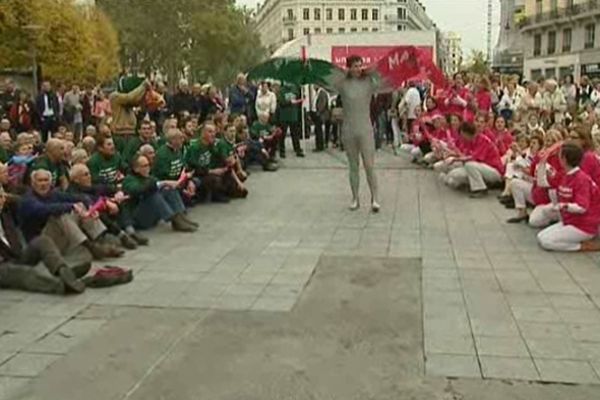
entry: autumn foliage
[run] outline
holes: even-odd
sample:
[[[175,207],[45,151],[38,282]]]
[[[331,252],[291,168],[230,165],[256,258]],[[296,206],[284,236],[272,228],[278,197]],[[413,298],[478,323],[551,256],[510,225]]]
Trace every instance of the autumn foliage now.
[[[109,81],[119,73],[119,48],[118,35],[111,22],[102,11],[94,7],[77,5],[73,0],[1,0],[0,5],[0,68],[23,69],[31,69],[34,50],[44,78],[63,82],[98,83]]]

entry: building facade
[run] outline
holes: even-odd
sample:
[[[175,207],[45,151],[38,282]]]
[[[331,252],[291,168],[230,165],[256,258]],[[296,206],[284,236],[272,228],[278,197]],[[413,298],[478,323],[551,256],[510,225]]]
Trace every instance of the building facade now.
[[[462,38],[458,33],[452,32],[443,33],[442,46],[442,54],[443,60],[441,64],[448,75],[452,75],[459,71],[461,67],[463,59],[462,46]]]
[[[435,24],[427,15],[425,7],[417,0],[398,0],[393,2],[389,0],[265,0],[257,9],[255,19],[258,31],[263,45],[273,51],[285,43],[305,35],[336,34],[366,32],[382,32],[412,30],[430,30],[435,29]]]
[[[495,71],[508,74],[518,73],[522,73],[523,69],[523,45],[521,40],[520,23],[521,18],[525,15],[525,0],[500,0],[500,28],[498,37],[498,41],[495,48],[492,65]]]
[[[600,79],[600,0],[525,0],[525,17],[520,24],[521,35],[524,48],[524,75],[526,79],[538,79],[543,77],[560,79],[569,74],[573,74],[577,80],[582,75]]]

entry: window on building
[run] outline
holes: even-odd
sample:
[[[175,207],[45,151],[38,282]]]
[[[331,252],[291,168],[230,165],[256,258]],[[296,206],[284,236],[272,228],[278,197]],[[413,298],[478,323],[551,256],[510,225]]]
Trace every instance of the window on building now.
[[[372,9],[372,20],[374,21],[378,21],[379,19],[379,10],[377,9]]]
[[[367,27],[363,27],[362,30],[364,32],[368,32],[369,30],[369,28]]]
[[[345,33],[345,28],[341,27],[338,29],[339,34],[340,33]]]
[[[551,0],[550,3],[550,7],[551,11],[552,11],[556,12],[558,9],[558,0]]]
[[[377,29],[379,28],[375,27],[373,29],[372,27],[372,32],[376,32],[379,30]]]
[[[343,21],[345,20],[345,9],[341,8],[339,9],[338,10],[338,20]]]
[[[319,8],[315,8],[314,11],[314,20],[319,21],[321,20],[321,9]]]
[[[568,28],[563,30],[562,51],[565,52],[569,52],[571,51],[572,39],[572,28]]]
[[[551,31],[549,32],[548,33],[547,54],[554,54],[556,51],[556,31]]]
[[[355,27],[354,27],[349,31],[353,32],[357,32],[359,30]]]
[[[398,19],[403,20],[407,19],[406,18],[406,8],[400,7],[397,10],[397,15]]]
[[[533,40],[533,54],[534,56],[538,56],[541,55],[541,50],[542,38],[541,34],[535,34]]]
[[[326,33],[330,34],[333,33],[333,28],[326,28]]]
[[[294,38],[294,30],[292,29],[288,29],[288,40],[293,40]]]
[[[287,19],[289,20],[293,20],[294,18],[294,14],[293,9],[287,9]]]
[[[536,81],[539,80],[541,77],[542,79],[542,70],[540,69],[533,69],[530,71],[531,79],[532,80]]]
[[[556,68],[546,68],[544,72],[544,75],[546,79],[556,79]]]
[[[326,20],[330,20],[329,21],[333,20],[333,10],[332,8],[328,8],[324,11],[326,11]]]
[[[589,24],[585,26],[584,48],[586,49],[590,49],[595,47],[595,24]]]
[[[350,10],[350,19],[354,21],[355,20],[357,20],[357,9],[353,8],[351,9]]]
[[[304,8],[303,11],[303,19],[305,20],[309,20],[310,18],[310,9],[306,8]]]
[[[321,28],[315,28],[314,32],[316,33],[314,34],[320,34],[321,32]]]
[[[309,35],[310,33],[310,28],[304,28],[303,31],[304,35]]]
[[[398,31],[402,31],[406,30],[406,28],[404,24],[399,24],[398,26],[397,24],[397,29]]]
[[[535,13],[537,14],[541,14],[543,9],[543,7],[542,0],[536,0],[535,7]]]
[[[367,9],[362,9],[361,12],[361,16],[363,21],[364,21],[368,20],[369,12],[369,10]]]
[[[567,67],[560,67],[559,70],[559,78],[560,80],[564,79],[567,75],[572,75],[574,71],[574,67],[573,66],[569,66]]]

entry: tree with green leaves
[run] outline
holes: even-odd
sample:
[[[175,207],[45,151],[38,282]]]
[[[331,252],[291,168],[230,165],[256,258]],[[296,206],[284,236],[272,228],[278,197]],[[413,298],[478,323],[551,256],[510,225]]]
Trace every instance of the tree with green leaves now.
[[[203,81],[210,80],[219,85],[231,82],[238,71],[247,69],[263,59],[265,52],[253,27],[248,11],[235,5],[234,0],[98,0],[97,5],[111,17],[120,34],[121,58],[122,64],[134,71],[146,73],[157,71],[167,74],[170,85],[174,84],[179,76],[188,71],[194,80]]]
[[[74,0],[1,0],[0,5],[0,68],[27,69],[32,67],[33,52],[35,52],[37,61],[41,67],[45,79],[59,80],[63,82],[94,83],[104,82],[113,78],[119,72],[118,45],[117,34],[110,21],[100,10],[76,4]]]
[[[472,50],[469,58],[467,62],[466,68],[462,69],[468,72],[480,75],[485,75],[490,73],[489,63],[486,56],[483,51],[476,50]]]

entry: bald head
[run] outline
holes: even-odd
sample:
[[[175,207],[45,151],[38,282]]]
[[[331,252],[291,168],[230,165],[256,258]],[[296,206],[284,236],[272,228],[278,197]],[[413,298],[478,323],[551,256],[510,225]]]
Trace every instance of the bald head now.
[[[46,146],[46,154],[50,161],[57,163],[64,159],[64,153],[65,145],[63,140],[54,138],[52,138],[47,141]]]

